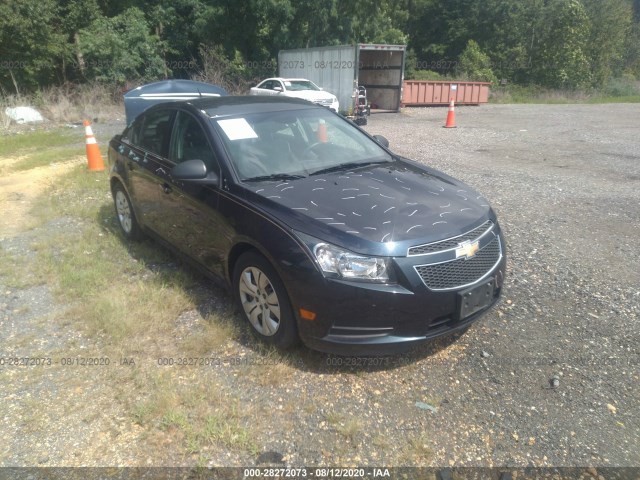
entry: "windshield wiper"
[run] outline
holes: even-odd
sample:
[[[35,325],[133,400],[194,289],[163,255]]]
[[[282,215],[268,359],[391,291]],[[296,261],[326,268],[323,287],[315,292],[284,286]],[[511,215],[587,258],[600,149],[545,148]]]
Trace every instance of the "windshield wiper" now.
[[[391,163],[391,160],[375,160],[377,161],[357,162],[349,162],[318,170],[309,175],[315,175],[327,173],[344,170],[357,168],[374,164],[378,164]]]
[[[248,182],[274,180],[292,180],[304,178],[306,177],[303,175],[292,174],[280,173],[266,175],[251,177],[243,180],[244,182]]]

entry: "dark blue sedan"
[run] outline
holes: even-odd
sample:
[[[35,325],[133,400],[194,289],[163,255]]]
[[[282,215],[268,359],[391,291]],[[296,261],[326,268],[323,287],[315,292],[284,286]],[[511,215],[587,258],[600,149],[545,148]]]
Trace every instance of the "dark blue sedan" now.
[[[148,109],[110,143],[111,186],[120,227],[130,240],[148,233],[208,275],[231,288],[246,319],[262,339],[283,349],[301,341],[313,349],[340,354],[384,354],[401,351],[419,342],[464,329],[488,311],[500,298],[505,270],[505,245],[496,216],[485,198],[470,187],[438,171],[392,153],[384,136],[372,137],[351,122],[325,108],[301,100],[264,97],[223,97],[162,104]]]

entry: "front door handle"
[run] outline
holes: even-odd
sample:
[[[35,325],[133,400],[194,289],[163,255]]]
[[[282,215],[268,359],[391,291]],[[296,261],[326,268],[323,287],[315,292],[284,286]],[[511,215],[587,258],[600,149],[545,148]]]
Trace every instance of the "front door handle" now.
[[[163,192],[166,194],[170,194],[172,192],[172,188],[167,184],[165,182],[162,186]]]

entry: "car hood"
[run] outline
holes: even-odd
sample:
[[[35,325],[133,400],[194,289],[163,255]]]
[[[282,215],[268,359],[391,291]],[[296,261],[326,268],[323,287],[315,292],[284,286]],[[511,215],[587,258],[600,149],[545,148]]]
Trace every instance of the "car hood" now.
[[[312,101],[328,100],[332,100],[336,97],[332,94],[328,92],[324,91],[306,90],[300,91],[287,91],[283,93],[285,95],[289,97],[298,98],[307,100]]]
[[[298,180],[275,182],[261,182],[250,187],[254,201],[295,230],[364,254],[401,254],[410,246],[452,237],[468,231],[494,215],[487,200],[468,186],[438,171],[410,162],[399,160],[392,163],[372,166],[352,171],[311,176]]]

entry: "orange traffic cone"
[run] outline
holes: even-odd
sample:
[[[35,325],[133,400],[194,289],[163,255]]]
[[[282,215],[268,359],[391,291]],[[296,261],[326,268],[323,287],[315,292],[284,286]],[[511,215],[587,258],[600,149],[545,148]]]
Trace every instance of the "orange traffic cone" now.
[[[446,121],[445,128],[456,128],[455,121],[455,113],[454,100],[452,97],[450,104]]]
[[[319,142],[326,143],[328,142],[328,136],[326,124],[324,120],[320,119],[319,121],[317,133],[317,137]]]
[[[90,122],[86,119],[83,123],[85,129],[86,147],[86,151],[88,163],[88,170],[93,171],[104,171],[105,169],[104,163],[97,143],[94,135],[92,131]]]

